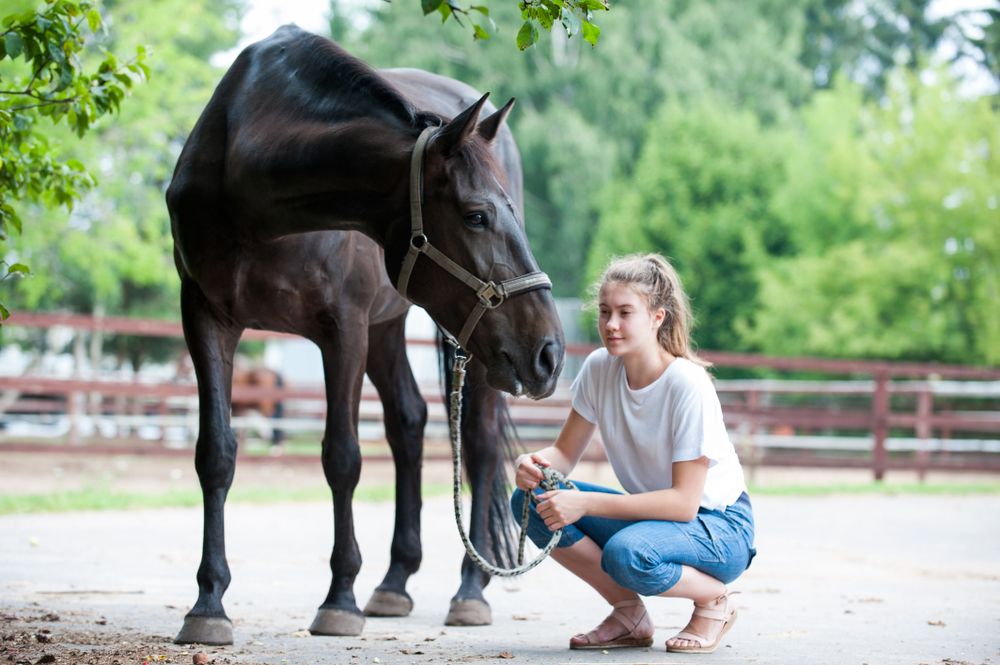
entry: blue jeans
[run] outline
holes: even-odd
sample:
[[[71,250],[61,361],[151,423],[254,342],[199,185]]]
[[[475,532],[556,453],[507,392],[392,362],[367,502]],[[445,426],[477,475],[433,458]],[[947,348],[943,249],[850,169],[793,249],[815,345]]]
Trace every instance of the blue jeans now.
[[[736,502],[724,511],[700,509],[695,519],[689,522],[654,520],[630,521],[587,516],[564,528],[558,547],[568,547],[587,535],[602,549],[601,567],[604,571],[621,586],[646,596],[659,595],[673,587],[680,578],[682,565],[690,566],[726,583],[733,581],[748,567],[755,554],[753,513],[748,495],[744,492]],[[551,539],[552,533],[538,515],[532,501],[527,535],[538,547],[544,547]],[[520,521],[526,493],[516,488],[510,500],[516,519]],[[615,490],[588,483],[573,481],[579,490],[620,494]]]

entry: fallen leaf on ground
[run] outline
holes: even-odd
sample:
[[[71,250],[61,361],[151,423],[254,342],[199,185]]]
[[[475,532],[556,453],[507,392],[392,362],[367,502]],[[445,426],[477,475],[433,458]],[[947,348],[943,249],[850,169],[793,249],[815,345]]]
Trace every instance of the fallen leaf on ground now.
[[[507,651],[501,651],[497,656],[498,658],[505,659],[512,659],[515,657],[514,656],[511,652]]]
[[[943,627],[947,624],[942,620],[928,620],[927,623],[932,626],[938,626]]]

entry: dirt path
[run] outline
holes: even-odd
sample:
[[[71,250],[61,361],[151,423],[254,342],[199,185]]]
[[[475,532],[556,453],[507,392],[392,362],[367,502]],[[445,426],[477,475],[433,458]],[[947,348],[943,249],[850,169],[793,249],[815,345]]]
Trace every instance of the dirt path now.
[[[964,497],[888,496],[756,499],[760,556],[734,587],[742,591],[740,620],[711,663],[952,664],[1000,663],[1000,495]],[[597,622],[605,611],[602,603],[551,561],[514,584],[495,581],[486,592],[495,612],[492,627],[453,628],[442,625],[450,597],[457,588],[461,550],[447,498],[426,501],[423,516],[424,564],[409,587],[417,605],[406,619],[370,619],[359,638],[315,638],[305,631],[326,591],[332,524],[327,504],[232,505],[227,514],[228,548],[233,577],[225,604],[237,627],[234,647],[205,650],[213,663],[544,663],[703,663],[707,659],[663,653],[663,641],[684,624],[689,610],[682,600],[652,599],[648,603],[657,625],[655,648],[612,652],[569,652],[565,647],[568,636]],[[200,550],[201,512],[195,508],[141,511],[2,516],[0,522],[0,663],[191,663],[194,650],[170,642],[196,592],[194,577]],[[392,516],[390,503],[357,504],[358,540],[366,561],[355,588],[362,605],[386,569]]]

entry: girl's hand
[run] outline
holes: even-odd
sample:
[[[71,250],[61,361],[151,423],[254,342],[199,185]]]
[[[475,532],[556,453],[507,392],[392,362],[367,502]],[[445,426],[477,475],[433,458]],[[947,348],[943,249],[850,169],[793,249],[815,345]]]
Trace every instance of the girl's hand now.
[[[549,529],[553,531],[563,528],[577,521],[588,513],[587,493],[573,490],[552,490],[538,495],[540,502],[537,506],[537,512]]]
[[[515,486],[527,492],[534,490],[544,478],[543,474],[536,464],[546,467],[552,466],[547,460],[536,454],[523,454],[517,460],[516,465]]]

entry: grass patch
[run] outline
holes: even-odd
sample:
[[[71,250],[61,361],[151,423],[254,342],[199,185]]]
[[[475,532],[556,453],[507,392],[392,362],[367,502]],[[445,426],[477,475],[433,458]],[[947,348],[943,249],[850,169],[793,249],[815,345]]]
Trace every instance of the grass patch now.
[[[178,507],[196,507],[202,505],[201,493],[197,490],[178,490],[154,493],[119,492],[103,486],[78,490],[40,494],[12,495],[0,495],[0,514],[139,509]],[[288,502],[330,501],[330,490],[324,487],[292,488],[275,488],[257,487],[244,489],[233,489],[228,496],[228,503],[241,503],[262,504]],[[392,501],[396,495],[394,485],[359,486],[354,493],[355,499],[361,501]],[[424,498],[451,494],[451,485],[432,484],[423,486]]]
[[[866,483],[837,483],[825,485],[793,485],[751,486],[749,492],[751,496],[823,496],[836,494],[857,495],[967,495],[1000,493],[1000,481],[994,482],[959,483],[955,482],[943,483],[892,483],[873,481]]]
[[[80,490],[24,495],[0,495],[0,514],[145,509],[201,506],[202,498],[199,490],[177,490],[153,493],[121,492],[105,487],[95,487]],[[823,485],[794,485],[750,486],[750,496],[790,496],[869,495],[957,495],[1000,494],[1000,482],[956,483],[889,483],[872,481],[867,483],[838,483]],[[269,487],[234,488],[229,495],[229,503],[263,504],[288,502],[329,501],[330,495],[328,488],[318,486],[301,488]],[[359,486],[355,492],[355,500],[379,502],[392,501],[395,495],[394,485],[382,484],[371,486]],[[447,484],[431,484],[423,486],[423,496],[427,498],[451,495],[451,487]]]

